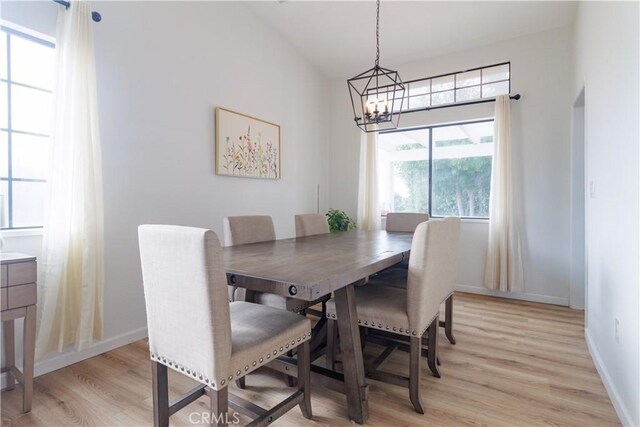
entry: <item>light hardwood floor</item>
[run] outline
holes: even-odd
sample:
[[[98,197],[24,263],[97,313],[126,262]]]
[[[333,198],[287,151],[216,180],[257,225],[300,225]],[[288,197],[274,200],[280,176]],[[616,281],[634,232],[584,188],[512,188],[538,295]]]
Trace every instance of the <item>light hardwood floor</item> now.
[[[372,381],[369,389],[370,413],[368,425],[389,426],[438,425],[531,426],[535,425],[576,426],[606,426],[620,424],[586,348],[583,326],[583,312],[561,307],[457,293],[454,308],[454,329],[457,345],[449,345],[441,329],[440,351],[442,379],[433,378],[423,363],[422,392],[426,407],[426,415],[415,414],[409,401],[407,389]],[[2,425],[76,425],[135,426],[150,425],[152,408],[150,367],[146,341],[140,341],[35,379],[32,413],[20,415],[20,388],[2,393]],[[312,399],[314,418],[312,422],[303,418],[297,407],[275,423],[284,426],[319,425],[352,426],[347,420],[344,396],[323,386],[313,377]],[[269,371],[261,371],[247,376],[247,390],[231,390],[264,407],[270,407],[287,394],[281,376]],[[198,425],[199,413],[207,411],[207,401],[203,398],[171,417],[172,425]],[[194,383],[178,374],[170,373],[170,392],[173,397],[190,389]],[[383,367],[387,370],[405,373],[408,353],[396,352]],[[375,358],[380,348],[368,345],[364,357]],[[248,421],[241,416],[241,425]]]

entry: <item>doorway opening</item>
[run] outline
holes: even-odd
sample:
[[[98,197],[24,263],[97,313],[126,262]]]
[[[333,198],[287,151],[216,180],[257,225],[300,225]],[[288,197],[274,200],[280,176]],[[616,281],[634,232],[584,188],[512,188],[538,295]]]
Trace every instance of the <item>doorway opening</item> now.
[[[587,282],[586,255],[586,196],[587,188],[586,157],[586,132],[585,91],[583,87],[573,105],[572,116],[571,163],[571,201],[570,218],[571,228],[570,251],[570,292],[569,299],[570,307],[576,309],[584,309],[586,304],[587,292],[586,286]],[[585,328],[587,319],[585,317]]]

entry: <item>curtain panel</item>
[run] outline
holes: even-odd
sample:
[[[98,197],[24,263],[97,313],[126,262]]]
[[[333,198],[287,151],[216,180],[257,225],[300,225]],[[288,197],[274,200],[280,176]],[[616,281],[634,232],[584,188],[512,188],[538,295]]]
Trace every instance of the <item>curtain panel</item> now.
[[[508,94],[497,97],[495,104],[494,137],[494,149],[491,182],[489,234],[484,284],[486,288],[504,291],[524,291],[524,278],[520,234],[517,226],[516,207],[514,202],[515,196],[511,143],[510,120],[510,100]]]
[[[361,137],[360,149],[359,180],[357,219],[358,228],[365,230],[376,230],[380,229],[381,220],[378,199],[378,167],[377,163],[378,153],[378,136],[377,132],[366,133],[362,132]]]
[[[91,11],[90,5],[83,1],[73,1],[68,11],[61,7],[58,17],[56,45],[56,71],[54,91],[53,128],[50,175],[47,181],[47,197],[42,255],[39,260],[40,272],[39,318],[36,348],[37,358],[52,350],[61,351],[70,344],[80,351],[102,336],[102,296],[104,277],[103,254],[103,208],[101,152],[98,121],[97,94]]]

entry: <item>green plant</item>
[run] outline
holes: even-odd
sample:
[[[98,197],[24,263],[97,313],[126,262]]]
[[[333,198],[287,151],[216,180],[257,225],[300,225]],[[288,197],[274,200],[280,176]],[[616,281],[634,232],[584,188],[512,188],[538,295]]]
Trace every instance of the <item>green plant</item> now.
[[[344,211],[331,208],[326,214],[328,221],[329,227],[332,232],[341,231],[345,231],[352,230],[356,228],[356,224]]]

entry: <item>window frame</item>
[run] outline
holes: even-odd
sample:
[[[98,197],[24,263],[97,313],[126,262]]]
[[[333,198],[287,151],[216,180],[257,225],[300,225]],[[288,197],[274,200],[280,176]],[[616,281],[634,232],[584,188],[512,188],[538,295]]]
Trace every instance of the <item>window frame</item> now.
[[[432,214],[433,187],[432,173],[433,175],[433,129],[455,126],[483,123],[494,122],[496,118],[492,118],[469,120],[461,122],[455,122],[443,124],[429,125],[400,129],[396,129],[380,132],[381,135],[402,132],[407,132],[423,130],[428,130],[429,138],[428,178],[428,212],[420,212],[423,213],[427,213],[430,218],[444,218],[445,216]],[[489,220],[490,216],[483,217],[477,216],[465,216],[460,218],[463,220],[482,221],[484,222]],[[381,217],[386,218],[386,214],[381,214]],[[493,167],[493,154],[492,157],[492,169]]]
[[[401,114],[422,111],[426,111],[459,105],[472,104],[480,102],[487,102],[493,100],[493,97],[483,97],[483,86],[489,84],[508,82],[508,90],[507,94],[511,94],[511,61],[506,61],[500,63],[454,72],[410,80],[403,82],[406,88],[402,98],[407,101],[402,103]],[[500,66],[508,66],[508,78],[484,83],[484,75],[483,71]],[[458,87],[458,76],[469,72],[480,71],[480,82],[477,84]],[[469,89],[469,88],[479,87],[480,91],[480,97],[471,99],[459,101],[457,99],[457,92],[461,89]],[[433,91],[433,80],[450,76],[453,78],[453,88]],[[433,94],[453,92],[453,102],[449,102],[433,105]],[[428,82],[429,89],[428,93],[412,95],[410,90],[413,83]],[[429,105],[424,107],[410,108],[410,99],[427,95],[429,98]]]
[[[0,30],[6,33],[6,61],[7,73],[6,78],[0,78],[0,82],[7,85],[7,104],[4,106],[7,110],[7,128],[0,128],[0,131],[6,132],[7,138],[7,177],[0,177],[0,182],[7,182],[7,226],[0,229],[4,232],[16,230],[38,230],[43,228],[45,224],[39,225],[13,227],[14,214],[13,209],[13,182],[34,182],[45,183],[47,179],[25,178],[15,178],[13,175],[12,140],[13,134],[50,138],[51,134],[44,134],[33,132],[14,130],[12,124],[12,85],[52,94],[54,92],[48,89],[18,82],[13,81],[11,73],[11,37],[18,37],[55,49],[55,44],[54,39],[50,37],[5,21],[0,21]]]

